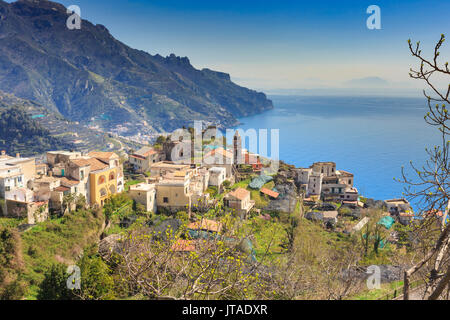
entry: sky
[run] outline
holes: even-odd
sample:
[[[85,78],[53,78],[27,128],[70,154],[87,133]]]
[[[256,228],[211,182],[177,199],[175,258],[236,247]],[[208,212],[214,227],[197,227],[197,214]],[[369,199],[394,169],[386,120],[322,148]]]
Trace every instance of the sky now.
[[[422,83],[409,79],[409,68],[418,62],[410,56],[406,40],[421,41],[425,52],[431,53],[441,34],[446,32],[450,38],[450,0],[405,1],[369,0],[312,1],[264,0],[189,0],[58,0],[66,6],[77,5],[81,8],[81,17],[97,24],[104,24],[117,39],[134,48],[146,51],[152,54],[187,56],[195,67],[213,69],[231,74],[233,81],[251,88],[271,91],[293,89],[310,89],[343,88],[348,80],[370,77],[378,77],[387,81],[390,88],[404,89],[424,87]],[[366,11],[370,5],[378,5],[381,10],[381,30],[368,30],[366,23],[370,15]],[[442,55],[450,61],[450,47],[448,43]]]

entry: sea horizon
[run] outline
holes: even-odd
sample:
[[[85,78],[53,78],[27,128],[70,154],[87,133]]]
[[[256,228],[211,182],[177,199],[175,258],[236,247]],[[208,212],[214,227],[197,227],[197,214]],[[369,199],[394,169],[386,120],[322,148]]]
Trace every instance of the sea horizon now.
[[[237,119],[242,123],[234,129],[280,129],[280,160],[298,167],[308,167],[315,162],[326,161],[336,162],[338,168],[355,174],[355,185],[362,196],[382,200],[402,197],[404,185],[393,180],[401,178],[403,165],[408,173],[412,172],[408,170],[410,160],[417,165],[423,164],[427,157],[425,148],[439,144],[439,136],[434,129],[426,124],[423,118],[428,109],[426,98],[402,97],[358,96],[313,96],[291,95],[268,95],[274,104],[274,108],[259,114]]]

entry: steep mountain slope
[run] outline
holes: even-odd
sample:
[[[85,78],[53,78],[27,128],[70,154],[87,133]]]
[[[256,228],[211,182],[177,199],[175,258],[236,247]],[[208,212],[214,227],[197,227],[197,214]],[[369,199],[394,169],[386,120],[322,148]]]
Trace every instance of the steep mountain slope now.
[[[237,123],[236,118],[264,111],[273,107],[264,94],[238,86],[232,82],[228,74],[207,70],[196,70],[187,59],[171,55],[166,58],[130,48],[113,37],[105,27],[82,20],[81,30],[70,30],[65,26],[68,15],[64,6],[45,0],[20,0],[10,4],[0,0],[0,89],[20,97],[35,101],[71,120],[82,121],[100,118],[102,127],[110,128],[123,123],[146,123],[156,131],[172,130],[183,125],[192,125],[193,119],[221,125],[232,125]]]
[[[55,150],[64,147],[72,147],[69,145],[65,145],[61,138],[56,138],[51,136],[49,131],[41,126],[38,122],[30,118],[29,116],[23,108],[15,106],[10,108],[0,109],[0,149],[5,151],[9,154],[14,154],[19,153],[26,156],[34,155],[43,153],[48,150]]]
[[[34,102],[14,96],[0,91],[0,148],[12,154],[19,152],[24,155],[33,155],[50,150],[71,149],[82,151],[102,150],[107,151],[120,151],[124,148],[139,148],[139,145],[123,139],[118,138],[100,131],[91,129],[81,123],[70,121],[38,104]]]

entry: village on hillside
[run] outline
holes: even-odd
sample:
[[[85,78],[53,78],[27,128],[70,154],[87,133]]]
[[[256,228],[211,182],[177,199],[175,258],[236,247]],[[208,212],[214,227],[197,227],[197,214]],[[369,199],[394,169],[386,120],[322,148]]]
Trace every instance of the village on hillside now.
[[[83,207],[102,208],[111,196],[125,192],[136,203],[144,207],[145,211],[155,214],[174,215],[178,212],[186,212],[194,224],[196,219],[195,212],[202,208],[222,207],[230,209],[242,219],[255,215],[267,220],[275,212],[294,214],[323,224],[324,228],[348,233],[362,228],[368,220],[365,216],[365,208],[375,207],[384,211],[384,221],[391,225],[395,220],[406,226],[415,216],[408,201],[404,199],[387,199],[383,201],[376,201],[362,197],[354,185],[355,178],[352,173],[337,169],[335,162],[317,162],[306,168],[296,168],[281,162],[279,172],[266,176],[262,157],[243,148],[238,131],[234,138],[233,146],[226,148],[208,145],[203,146],[203,160],[201,164],[179,164],[172,161],[172,153],[179,143],[167,139],[155,146],[144,147],[127,155],[127,159],[122,159],[114,152],[90,152],[86,154],[74,151],[47,151],[43,161],[38,162],[35,158],[24,158],[17,154],[14,158],[3,151],[0,156],[0,182],[1,216],[24,219],[27,225],[32,226],[44,221],[53,215],[63,215],[73,210],[81,203]]]
[[[352,173],[337,168],[335,162],[315,162],[308,168],[298,168],[280,161],[274,172],[271,160],[243,148],[242,138],[236,130],[231,146],[216,138],[202,142],[201,154],[186,151],[182,139],[173,141],[170,136],[161,136],[154,145],[123,153],[93,151],[86,153],[72,150],[60,151],[49,151],[37,158],[7,155],[3,150],[0,155],[0,226],[14,226],[26,241],[27,273],[31,285],[28,298],[36,298],[35,288],[45,277],[44,271],[57,261],[67,264],[82,257],[83,249],[76,241],[95,241],[100,255],[107,262],[119,248],[122,236],[140,230],[150,238],[168,237],[176,231],[178,236],[169,243],[170,251],[179,254],[181,259],[187,258],[186,254],[197,254],[223,240],[230,245],[234,243],[250,264],[258,265],[266,258],[276,261],[299,245],[308,246],[309,241],[337,250],[339,246],[355,246],[355,240],[365,253],[360,262],[364,267],[376,261],[386,265],[381,279],[386,285],[401,280],[403,267],[394,265],[409,232],[408,228],[423,215],[415,214],[407,199],[374,200],[360,195],[355,185],[356,178]],[[426,212],[440,223],[444,218],[442,212]],[[357,268],[356,279],[365,279],[366,273]],[[230,230],[229,216],[239,228]],[[52,242],[62,237],[70,237],[62,243]],[[249,236],[240,236],[234,232],[249,232]],[[42,248],[36,249],[37,241],[42,241]],[[178,160],[183,157],[191,160],[184,163]]]

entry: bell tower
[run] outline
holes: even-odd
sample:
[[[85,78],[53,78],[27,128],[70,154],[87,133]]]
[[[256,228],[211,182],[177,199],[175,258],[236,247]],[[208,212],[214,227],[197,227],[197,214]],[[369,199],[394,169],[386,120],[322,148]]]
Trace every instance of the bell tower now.
[[[236,132],[233,139],[234,155],[234,164],[243,164],[242,145],[242,140],[240,135],[238,131],[236,131]]]

